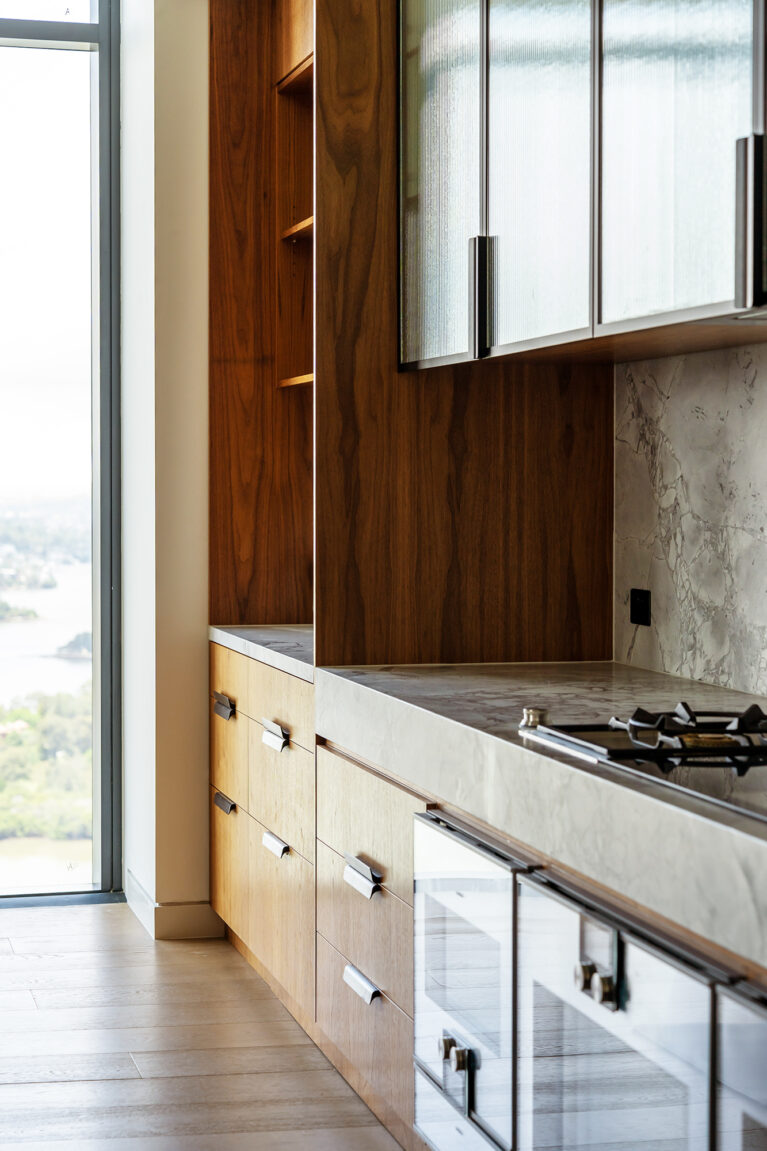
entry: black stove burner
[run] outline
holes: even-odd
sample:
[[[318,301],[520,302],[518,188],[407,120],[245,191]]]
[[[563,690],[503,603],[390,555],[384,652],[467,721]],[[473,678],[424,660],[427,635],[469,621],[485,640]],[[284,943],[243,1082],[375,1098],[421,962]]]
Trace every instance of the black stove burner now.
[[[632,759],[654,763],[666,774],[683,764],[703,768],[731,767],[740,776],[744,776],[751,766],[767,764],[767,716],[758,705],[752,705],[742,713],[714,711],[695,713],[687,703],[680,702],[673,712],[650,713],[638,707],[627,722],[613,716],[609,722],[609,729],[627,731],[631,741],[631,749],[608,749],[609,759],[623,760]]]

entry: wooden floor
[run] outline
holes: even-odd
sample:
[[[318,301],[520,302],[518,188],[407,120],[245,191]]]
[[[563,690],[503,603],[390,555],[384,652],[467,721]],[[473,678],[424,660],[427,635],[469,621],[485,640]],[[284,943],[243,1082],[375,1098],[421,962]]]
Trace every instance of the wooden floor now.
[[[33,1149],[175,1151],[398,1151],[394,1141],[236,951],[226,941],[152,942],[125,904],[0,910],[0,1147]]]

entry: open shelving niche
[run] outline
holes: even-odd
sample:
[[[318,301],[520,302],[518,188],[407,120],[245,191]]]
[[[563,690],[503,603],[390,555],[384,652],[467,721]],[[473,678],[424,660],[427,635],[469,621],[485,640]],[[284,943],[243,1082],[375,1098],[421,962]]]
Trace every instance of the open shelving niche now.
[[[314,74],[313,57],[309,56],[275,84],[276,106],[276,223],[277,227],[276,288],[276,383],[281,388],[313,384],[313,269],[314,259],[313,244],[314,222],[313,187],[314,166],[313,93]]]

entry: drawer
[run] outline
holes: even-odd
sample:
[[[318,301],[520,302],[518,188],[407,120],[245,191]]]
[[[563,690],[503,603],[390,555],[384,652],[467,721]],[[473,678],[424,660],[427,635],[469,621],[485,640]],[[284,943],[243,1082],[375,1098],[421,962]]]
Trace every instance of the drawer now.
[[[315,839],[315,755],[293,742],[279,752],[272,744],[264,742],[265,729],[257,722],[250,722],[250,733],[248,808],[250,814],[311,862],[314,862]]]
[[[251,659],[216,643],[210,643],[210,693],[218,692],[228,697],[235,705],[238,714],[251,715],[251,709],[249,703],[249,676]]]
[[[346,861],[321,842],[317,846],[317,930],[385,993],[395,1004],[412,1017],[413,1011],[413,909],[382,887],[369,898],[344,880]]]
[[[238,937],[247,943],[249,931],[248,919],[249,905],[248,891],[249,883],[249,816],[236,805],[228,813],[215,803],[216,796],[222,794],[214,788],[210,788],[210,899],[213,909]]]
[[[274,836],[255,819],[250,819],[249,862],[251,909],[249,947],[289,995],[310,1017],[314,1018],[315,956],[315,896],[314,867],[290,847],[282,856],[275,855],[264,843],[264,837]]]
[[[278,724],[289,733],[290,740],[313,753],[315,745],[314,685],[255,660],[249,660],[248,703],[250,709],[247,713],[251,718],[261,723],[264,719]]]
[[[381,873],[385,887],[412,906],[413,896],[413,813],[426,811],[426,804],[401,788],[324,748],[317,749],[317,837],[339,854],[359,856]]]
[[[210,784],[240,805],[248,810],[248,769],[250,721],[246,715],[236,710],[228,718],[216,711],[216,701],[211,696],[210,705]]]
[[[325,1034],[361,1073],[375,1093],[388,1104],[409,1125],[413,1124],[413,1024],[410,1018],[383,995],[367,1003],[343,980],[347,959],[333,948],[322,936],[317,935],[317,1022]]]

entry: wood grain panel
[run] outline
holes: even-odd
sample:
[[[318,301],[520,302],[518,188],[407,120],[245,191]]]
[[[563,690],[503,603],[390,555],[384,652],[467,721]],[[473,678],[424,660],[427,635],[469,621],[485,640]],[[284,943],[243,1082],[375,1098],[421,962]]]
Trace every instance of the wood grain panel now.
[[[317,837],[340,855],[350,854],[362,859],[381,873],[383,885],[411,907],[413,899],[413,813],[426,810],[425,802],[346,758],[335,754],[322,747],[317,748]]]
[[[293,850],[278,860],[262,843],[265,828],[253,818],[249,822],[250,837],[249,856],[250,895],[251,899],[250,936],[244,941],[281,986],[309,1017],[314,1017],[315,993],[315,890],[314,867]]]
[[[275,130],[273,72],[275,25],[271,2],[254,4],[244,0],[211,0],[210,135],[210,618],[213,623],[305,623],[312,619],[312,396],[309,388],[276,389],[274,284],[276,279]]]
[[[313,754],[315,743],[314,684],[252,659],[249,663],[249,677],[248,700],[251,718],[261,723],[265,719],[280,724],[289,734],[290,740]]]
[[[250,723],[250,733],[248,810],[253,816],[310,862],[315,862],[315,758],[313,753],[293,744],[279,752],[263,742],[264,729],[257,723]]]
[[[397,74],[396,5],[384,0],[326,0],[317,8],[315,79],[317,89],[316,352],[316,653],[318,665],[412,662],[601,659],[611,655],[613,386],[610,367],[489,362],[411,373],[398,373]]]
[[[347,959],[335,950],[322,936],[317,935],[317,1021],[322,1030],[359,1071],[374,1093],[381,1097],[407,1124],[412,1125],[414,1116],[412,1053],[413,1049],[413,1021],[383,995],[366,1005],[343,980],[343,972]]]
[[[210,702],[210,784],[242,807],[248,809],[248,766],[250,721],[247,716],[248,658],[212,642],[210,646],[210,691],[222,693],[234,702],[236,709],[228,721],[215,714],[212,696]]]
[[[402,1010],[412,1018],[413,1010],[413,908],[383,888],[368,900],[343,881],[346,860],[318,841],[316,861],[317,899],[317,931],[361,970]]]
[[[313,0],[278,0],[279,20],[279,39],[277,51],[275,80],[281,80],[307,58],[313,52],[313,27],[314,11]]]
[[[249,939],[249,916],[250,902],[248,868],[249,830],[250,819],[245,811],[236,806],[228,815],[213,803],[216,788],[210,788],[210,901],[213,909],[229,927],[245,940]]]

